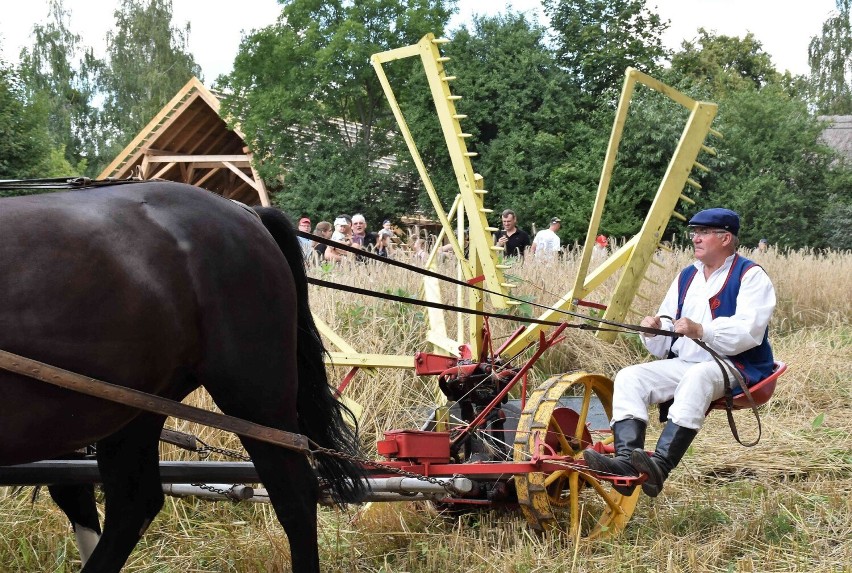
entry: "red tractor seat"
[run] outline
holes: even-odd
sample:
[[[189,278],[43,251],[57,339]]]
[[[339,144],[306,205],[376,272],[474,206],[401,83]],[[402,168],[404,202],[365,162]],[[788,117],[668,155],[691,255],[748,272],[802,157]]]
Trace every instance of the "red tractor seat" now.
[[[755,384],[749,387],[749,391],[754,401],[755,405],[759,406],[769,401],[773,394],[777,383],[777,379],[787,370],[787,365],[783,362],[775,362],[775,367],[772,374]],[[739,393],[733,397],[733,404],[732,409],[736,410],[740,409],[751,408],[751,404],[748,398],[738,386]],[[712,402],[709,410],[726,410],[726,399],[723,397]]]

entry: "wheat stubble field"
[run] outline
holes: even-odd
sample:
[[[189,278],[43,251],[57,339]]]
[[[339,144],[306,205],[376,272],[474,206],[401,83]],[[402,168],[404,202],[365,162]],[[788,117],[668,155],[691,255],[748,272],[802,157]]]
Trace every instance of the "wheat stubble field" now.
[[[761,409],[763,436],[757,447],[745,448],[734,442],[723,413],[713,413],[658,499],[642,498],[624,533],[604,541],[576,543],[563,533],[538,538],[517,512],[487,512],[450,517],[423,503],[395,503],[320,510],[321,557],[324,572],[424,573],[433,571],[499,573],[619,571],[644,572],[835,572],[852,570],[852,252],[770,251],[764,254],[746,253],[764,266],[776,285],[779,303],[770,329],[776,358],[789,364],[772,401]],[[288,543],[269,505],[168,498],[165,506],[127,563],[127,572],[290,572]],[[0,487],[0,572],[78,572],[79,561],[67,521],[43,492],[33,503],[31,487],[20,493]],[[362,352],[410,354],[425,347],[424,309],[314,288],[311,306],[342,336]],[[381,371],[374,377],[359,375],[346,393],[365,407],[361,422],[364,450],[372,458],[376,439],[388,428],[418,428],[435,397],[431,381],[400,371]],[[629,336],[604,344],[585,331],[569,331],[567,340],[541,358],[531,379],[536,384],[555,374],[581,368],[612,377],[620,366],[647,359]],[[546,265],[529,261],[509,271],[522,282],[517,294],[540,305],[554,301],[573,284],[575,261],[571,256]],[[403,271],[370,264],[311,271],[328,279],[415,297],[421,288],[419,279]],[[642,294],[654,302],[634,304],[639,311],[652,313],[676,271],[692,261],[689,250],[658,254],[664,267],[654,267]],[[168,426],[192,432],[213,445],[238,448],[234,436],[170,420]],[[749,411],[735,415],[743,440],[756,436],[756,426]],[[505,337],[516,325],[494,320],[495,337]],[[164,459],[193,458],[163,445]],[[213,408],[205,393],[192,396],[193,403]],[[662,427],[653,423],[649,431],[652,441]],[[332,378],[339,380],[345,372],[332,368]],[[447,286],[447,300],[454,300],[454,290]],[[439,270],[455,275],[449,264]]]

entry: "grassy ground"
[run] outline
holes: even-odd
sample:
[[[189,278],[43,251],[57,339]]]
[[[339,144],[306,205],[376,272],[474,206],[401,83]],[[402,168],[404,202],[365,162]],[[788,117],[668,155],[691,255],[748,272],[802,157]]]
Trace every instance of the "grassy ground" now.
[[[770,253],[755,256],[774,279],[780,301],[771,328],[776,357],[790,364],[771,402],[761,409],[763,436],[759,445],[747,449],[733,441],[723,412],[713,414],[658,499],[642,498],[623,535],[606,541],[576,543],[565,535],[535,536],[518,514],[492,512],[455,517],[439,514],[431,505],[410,503],[374,504],[341,511],[321,508],[321,558],[326,572],[404,572],[461,571],[506,573],[584,571],[702,571],[825,572],[852,571],[852,325],[852,252],[821,255],[810,252]],[[273,572],[290,570],[288,544],[268,505],[169,499],[124,570],[139,572]],[[77,571],[80,563],[64,518],[44,494],[33,504],[28,495],[5,491],[0,507],[0,572]],[[340,333],[364,352],[410,353],[422,347],[426,327],[421,309],[398,304],[363,300],[353,295],[315,291],[312,306]],[[373,452],[375,440],[385,428],[419,428],[434,393],[431,383],[404,372],[380,371],[375,377],[357,377],[348,393],[366,407],[362,424],[365,449]],[[581,368],[613,376],[619,367],[644,358],[629,337],[608,345],[583,332],[570,332],[567,341],[544,356],[533,376],[538,382],[553,374]],[[545,265],[526,263],[511,271],[526,281],[518,293],[545,305],[566,290],[574,278],[574,260]],[[416,296],[420,283],[402,273],[370,265],[330,271],[333,280]],[[688,252],[660,254],[664,268],[655,270],[645,296],[657,302],[676,271],[691,260]],[[195,433],[209,443],[236,448],[233,437],[189,424],[168,424]],[[749,411],[738,412],[736,421],[745,440],[758,431]],[[494,325],[498,338],[507,335],[512,325]],[[164,447],[164,457],[175,458],[184,455]],[[208,405],[206,395],[199,393],[194,400]],[[650,302],[641,312],[654,312]],[[653,424],[652,438],[661,430]]]

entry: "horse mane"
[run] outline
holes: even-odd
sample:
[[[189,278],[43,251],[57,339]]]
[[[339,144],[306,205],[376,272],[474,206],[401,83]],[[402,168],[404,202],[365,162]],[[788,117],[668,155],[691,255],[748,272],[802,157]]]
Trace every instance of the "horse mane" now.
[[[266,207],[255,207],[256,212],[284,255],[293,274],[297,296],[298,413],[300,430],[318,446],[334,450],[350,456],[360,456],[357,421],[352,411],[341,402],[329,384],[323,359],[327,354],[310,310],[307,277],[302,251],[298,243],[295,228],[286,216],[277,209]],[[345,458],[317,452],[316,457],[320,477],[330,485],[333,499],[339,503],[362,501],[367,490],[364,467]]]

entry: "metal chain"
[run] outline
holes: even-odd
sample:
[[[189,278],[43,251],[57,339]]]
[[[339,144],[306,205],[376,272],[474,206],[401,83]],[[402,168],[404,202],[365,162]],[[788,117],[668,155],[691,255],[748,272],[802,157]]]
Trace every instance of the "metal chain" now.
[[[241,501],[235,494],[231,488],[226,490],[214,487],[207,484],[199,483],[193,483],[189,485],[224,496],[233,501]]]
[[[217,453],[225,456],[244,461],[251,461],[250,457],[235,450],[227,449],[209,445],[196,436],[197,441],[203,446],[194,450],[199,456],[202,459],[206,459],[212,453]]]
[[[250,457],[235,450],[227,449],[209,445],[195,435],[195,440],[203,445],[192,451],[198,455],[200,459],[207,459],[211,453],[217,453],[229,457],[245,461],[251,461]],[[232,490],[225,490],[201,483],[193,483],[191,485],[210,492],[225,496],[233,501],[240,501],[233,492]]]
[[[315,448],[311,450],[311,454],[322,453],[326,455],[364,464],[375,468],[380,469],[396,474],[441,486],[444,489],[450,494],[456,496],[460,496],[464,493],[453,486],[451,481],[445,481],[405,470],[384,464],[380,462],[322,447],[311,441]]]

